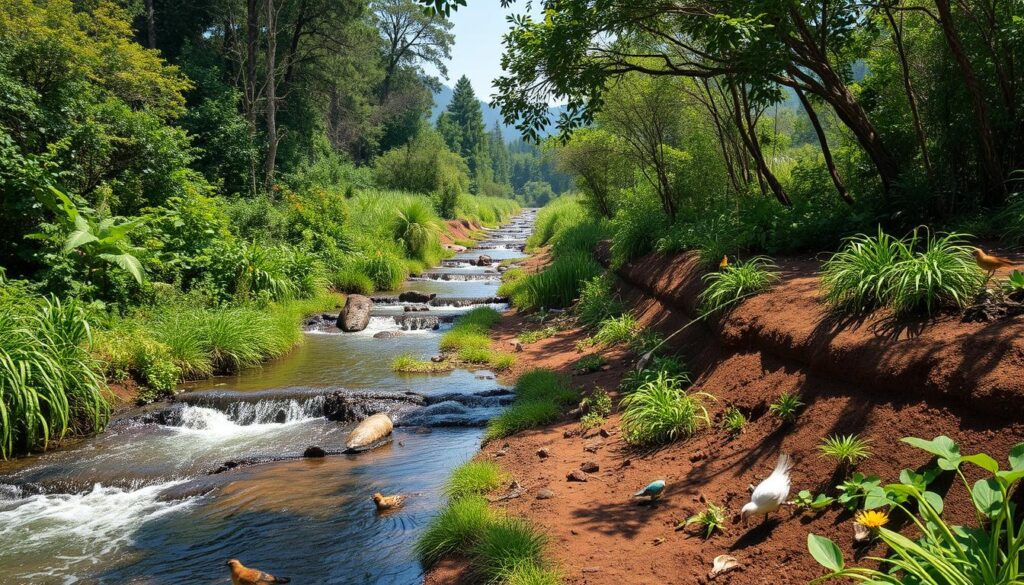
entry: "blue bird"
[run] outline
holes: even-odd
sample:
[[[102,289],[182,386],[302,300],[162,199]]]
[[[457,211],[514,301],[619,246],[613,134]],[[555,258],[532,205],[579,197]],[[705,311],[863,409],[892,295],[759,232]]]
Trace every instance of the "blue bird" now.
[[[648,497],[652,501],[658,498],[663,492],[666,486],[666,482],[663,480],[655,480],[641,490],[635,493],[633,497]]]

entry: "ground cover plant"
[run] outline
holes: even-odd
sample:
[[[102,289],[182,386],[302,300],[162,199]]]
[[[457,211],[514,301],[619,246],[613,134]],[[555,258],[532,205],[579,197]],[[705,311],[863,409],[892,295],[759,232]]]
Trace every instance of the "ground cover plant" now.
[[[822,456],[834,460],[840,465],[846,467],[853,467],[871,456],[869,442],[855,435],[833,435],[826,438],[819,446],[819,450]]]
[[[445,495],[451,500],[455,500],[472,495],[483,495],[499,487],[506,478],[505,474],[495,462],[471,460],[454,469],[445,484],[444,489]]]
[[[793,393],[787,392],[783,392],[769,407],[769,411],[778,416],[784,423],[791,423],[796,420],[800,410],[804,405],[803,402],[799,400],[799,396]]]
[[[495,369],[507,369],[515,363],[515,355],[490,349],[490,339],[487,332],[501,319],[500,313],[489,307],[478,307],[457,318],[451,329],[442,336],[440,342],[441,350],[461,361],[474,364],[486,364]]]
[[[636,390],[625,396],[619,404],[623,410],[621,421],[624,436],[628,442],[634,445],[656,445],[669,443],[687,438],[702,428],[710,425],[710,418],[704,401],[714,398],[708,393],[688,391],[685,379],[659,371],[655,376],[639,385]]]
[[[718,271],[706,274],[703,278],[706,285],[699,298],[702,312],[710,313],[718,312],[731,307],[741,300],[766,290],[779,280],[777,268],[768,258],[759,256],[747,260],[728,263]]]
[[[697,525],[701,530],[705,538],[710,538],[716,531],[724,533],[726,524],[726,513],[724,508],[713,503],[709,502],[704,510],[687,518],[684,522],[683,526]]]
[[[448,361],[435,362],[431,360],[427,360],[419,359],[410,354],[403,354],[394,358],[392,362],[392,370],[396,372],[407,373],[432,373],[447,372],[453,370],[454,366]]]
[[[512,404],[489,422],[484,437],[485,442],[511,435],[523,430],[544,425],[556,420],[569,407],[577,403],[579,399],[578,392],[569,385],[568,380],[550,370],[536,369],[524,373],[517,379],[514,389],[516,397]]]

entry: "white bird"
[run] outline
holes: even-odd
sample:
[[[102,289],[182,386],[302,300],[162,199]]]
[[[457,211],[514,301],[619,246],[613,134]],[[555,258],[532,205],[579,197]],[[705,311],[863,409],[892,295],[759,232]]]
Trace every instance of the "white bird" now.
[[[764,514],[766,520],[769,513],[777,511],[787,499],[789,494],[791,485],[790,472],[792,466],[790,458],[787,454],[782,453],[771,475],[759,484],[753,491],[751,495],[751,501],[744,505],[741,510],[741,520],[745,522],[747,517],[757,514]]]

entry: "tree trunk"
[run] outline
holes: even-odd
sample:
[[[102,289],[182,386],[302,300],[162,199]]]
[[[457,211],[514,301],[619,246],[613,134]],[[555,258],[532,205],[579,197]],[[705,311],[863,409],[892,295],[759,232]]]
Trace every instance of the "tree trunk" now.
[[[976,74],[964,51],[959,35],[954,25],[949,0],[934,0],[939,14],[939,21],[949,48],[961,72],[967,92],[970,96],[980,148],[981,161],[984,174],[985,192],[985,202],[992,204],[1001,203],[1005,198],[1006,190],[1003,180],[1002,168],[995,147],[988,106],[983,94]]]
[[[903,83],[911,113],[917,139],[922,157],[922,161],[930,184],[935,185],[934,177],[927,145],[927,136],[921,120],[918,105],[911,78],[909,65],[903,41],[902,25],[898,25],[890,9],[886,6],[885,13],[893,32],[893,39],[901,66]]]
[[[854,202],[843,182],[836,167],[826,136],[819,119],[814,109],[802,90],[796,89],[796,93],[807,114],[810,121],[817,135],[822,153],[832,180],[840,197],[848,204],[853,204]]]
[[[276,123],[277,98],[276,91],[277,80],[275,71],[276,67],[276,37],[277,33],[276,24],[276,16],[273,0],[266,0],[267,38],[266,65],[266,114],[267,150],[265,168],[265,186],[268,191],[273,187],[276,164],[276,157],[279,138]]]
[[[734,105],[734,120],[742,140],[754,160],[758,175],[763,192],[765,182],[778,201],[788,207],[792,206],[791,201],[780,182],[767,165],[758,141],[754,124],[750,116],[745,97],[741,103],[739,94],[735,86],[730,84]]]
[[[256,117],[257,85],[256,77],[257,53],[259,34],[259,28],[257,8],[257,0],[247,0],[247,17],[246,30],[247,34],[246,49],[245,80],[245,113],[251,127],[255,129]]]
[[[147,27],[147,47],[151,49],[156,49],[156,34],[155,17],[154,0],[145,0],[145,15]]]

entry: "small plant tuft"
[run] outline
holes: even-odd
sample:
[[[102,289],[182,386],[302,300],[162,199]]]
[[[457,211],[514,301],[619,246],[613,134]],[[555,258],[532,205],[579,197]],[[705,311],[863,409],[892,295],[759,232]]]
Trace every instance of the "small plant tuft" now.
[[[770,412],[777,415],[783,422],[790,423],[795,421],[799,413],[800,409],[804,406],[803,402],[799,400],[799,396],[789,392],[784,392],[769,407]]]
[[[819,447],[822,456],[836,460],[840,465],[849,466],[854,466],[871,456],[869,442],[854,434],[850,435],[834,435],[827,438]]]

